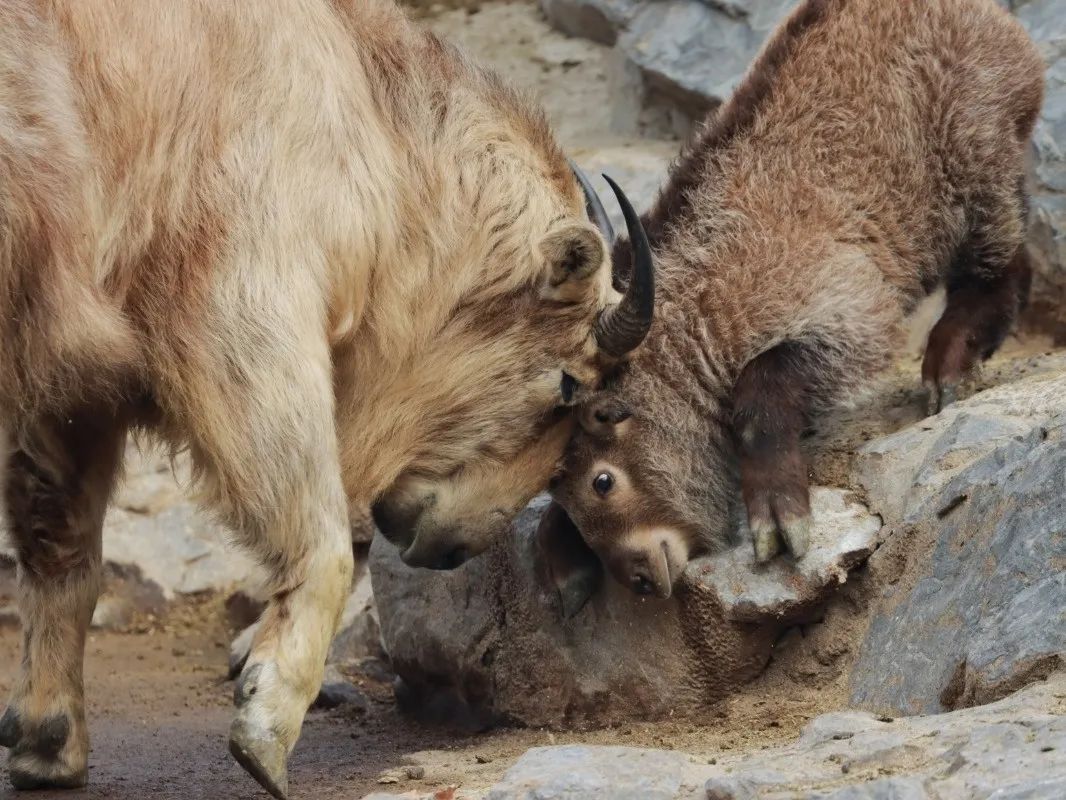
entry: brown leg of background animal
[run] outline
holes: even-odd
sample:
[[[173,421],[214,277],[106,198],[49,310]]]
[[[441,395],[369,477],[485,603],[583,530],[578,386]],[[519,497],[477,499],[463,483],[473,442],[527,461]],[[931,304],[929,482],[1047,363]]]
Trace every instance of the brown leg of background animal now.
[[[810,512],[807,462],[800,448],[800,437],[807,424],[813,389],[815,352],[809,347],[792,342],[785,342],[753,359],[744,369],[734,388],[732,425],[739,461],[742,495],[745,503],[757,561],[767,562],[780,552],[783,543],[796,559],[802,557],[808,548]]]
[[[82,669],[85,638],[100,589],[101,533],[107,502],[121,463],[126,428],[103,414],[85,412],[31,425],[13,433],[5,471],[5,499],[11,532],[17,552],[24,648],[21,672],[0,725],[0,745],[9,748],[9,777],[16,788],[75,787],[85,784],[89,743],[84,710]]]
[[[958,386],[980,362],[991,357],[1003,342],[1027,301],[1031,282],[1031,266],[1025,246],[1020,247],[1004,271],[989,276],[984,270],[973,269],[974,254],[969,250],[961,254],[959,263],[949,278],[946,310],[931,332],[922,367],[922,379],[930,394],[930,413],[937,413],[956,400]]]

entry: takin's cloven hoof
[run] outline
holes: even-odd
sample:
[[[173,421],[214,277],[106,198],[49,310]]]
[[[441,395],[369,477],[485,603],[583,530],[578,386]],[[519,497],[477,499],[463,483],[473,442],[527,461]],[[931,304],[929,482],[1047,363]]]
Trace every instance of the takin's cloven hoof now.
[[[87,747],[77,747],[75,742],[71,742],[71,721],[65,714],[55,714],[35,725],[24,725],[13,708],[8,708],[0,720],[0,745],[10,749],[8,764],[9,778],[13,787],[22,790],[53,788],[68,789],[84,787],[87,780]]]
[[[279,739],[270,732],[254,726],[238,715],[230,729],[229,744],[230,752],[242,767],[265,789],[272,795],[280,800],[287,800],[288,784],[286,760],[286,749]]]

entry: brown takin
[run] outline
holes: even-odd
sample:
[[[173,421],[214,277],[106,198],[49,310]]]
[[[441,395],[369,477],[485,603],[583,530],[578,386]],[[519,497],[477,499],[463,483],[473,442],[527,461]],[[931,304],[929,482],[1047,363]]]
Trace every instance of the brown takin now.
[[[0,412],[6,521],[18,558],[25,655],[0,730],[15,787],[78,786],[86,781],[88,748],[82,681],[83,645],[100,586],[102,521],[130,428],[147,429],[194,458],[205,500],[269,569],[272,593],[237,689],[230,750],[261,784],[278,797],[286,794],[286,760],[321,681],[325,656],[352,579],[349,513],[370,508],[413,565],[452,566],[479,551],[548,480],[572,431],[566,408],[579,389],[639,343],[650,324],[650,299],[613,291],[606,242],[587,218],[584,193],[538,111],[382,0],[171,0],[10,0],[0,5]]]
[[[726,542],[737,473],[758,562],[770,560],[784,548],[800,559],[808,546],[809,512],[808,468],[799,440],[814,415],[850,398],[894,357],[904,315],[938,285],[947,285],[947,309],[931,334],[922,372],[937,405],[951,401],[960,378],[1001,344],[1027,296],[1030,272],[1023,249],[1026,215],[1023,179],[1026,148],[1041,106],[1043,63],[1022,28],[992,0],[892,2],[881,0],[807,0],[773,34],[734,96],[709,119],[684,153],[644,223],[656,258],[659,280],[656,319],[644,347],[587,402],[563,472],[553,480],[553,495],[613,577],[640,593],[668,597],[691,555]],[[581,571],[563,557],[566,519],[558,527],[544,526],[550,565],[571,611],[583,600]],[[614,252],[625,259],[632,246],[622,242]]]

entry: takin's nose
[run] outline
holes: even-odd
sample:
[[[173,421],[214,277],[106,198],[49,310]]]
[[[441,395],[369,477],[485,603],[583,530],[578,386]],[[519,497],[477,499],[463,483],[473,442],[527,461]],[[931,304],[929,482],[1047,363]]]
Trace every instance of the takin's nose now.
[[[673,585],[672,576],[664,551],[656,547],[652,552],[631,553],[618,564],[613,571],[617,579],[636,594],[642,596],[656,596],[663,599],[671,597]]]
[[[401,558],[407,566],[443,571],[452,570],[466,563],[470,557],[468,549],[464,546],[458,546],[442,552],[436,551],[420,550],[415,546],[411,546],[401,553]]]

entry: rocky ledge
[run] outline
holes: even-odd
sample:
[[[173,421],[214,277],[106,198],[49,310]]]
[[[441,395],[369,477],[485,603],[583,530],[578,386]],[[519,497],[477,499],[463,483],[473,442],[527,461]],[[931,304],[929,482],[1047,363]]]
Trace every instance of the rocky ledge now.
[[[1059,676],[999,702],[977,708],[935,715],[895,719],[862,712],[831,713],[812,720],[795,743],[766,750],[698,759],[681,752],[618,747],[567,746],[536,748],[527,751],[494,787],[399,795],[373,794],[363,799],[456,800],[754,800],[944,800],[951,798],[974,800],[1051,800],[1066,796],[1066,677]]]

